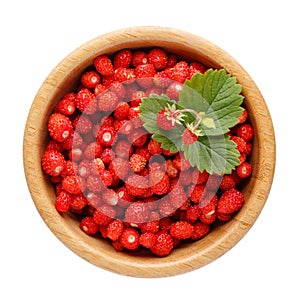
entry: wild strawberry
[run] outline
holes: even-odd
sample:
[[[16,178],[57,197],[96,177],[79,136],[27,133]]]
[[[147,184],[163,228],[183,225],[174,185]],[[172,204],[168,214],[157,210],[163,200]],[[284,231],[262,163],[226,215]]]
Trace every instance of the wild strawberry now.
[[[120,242],[126,249],[131,250],[136,250],[139,246],[140,243],[139,242],[140,236],[138,232],[138,231],[133,228],[125,228],[122,233],[119,239]]]
[[[196,185],[193,189],[190,195],[190,196],[191,199],[194,203],[199,204],[201,199],[205,196],[206,188],[205,189],[205,184],[200,184],[202,185]]]
[[[122,233],[124,229],[124,223],[121,221],[117,219],[109,223],[107,227],[107,237],[113,241],[114,241],[118,240]]]
[[[157,195],[161,195],[165,194],[169,191],[170,185],[170,183],[169,178],[167,174],[161,170],[156,170],[150,173],[150,183],[152,192]]]
[[[145,130],[141,128],[138,128],[134,130],[133,131],[128,137],[128,140],[131,145],[137,147],[141,147],[146,144],[146,143],[148,139],[148,134]]]
[[[164,109],[157,114],[156,122],[159,127],[164,130],[170,130],[176,127],[177,125],[175,119],[168,115],[168,111]]]
[[[201,203],[201,210],[200,221],[205,224],[212,224],[216,219],[217,217],[216,202],[218,202],[213,200],[204,206],[203,207]],[[215,197],[217,197],[216,195]]]
[[[172,82],[172,81],[168,76],[167,72],[164,69],[163,71],[157,72],[154,76],[153,81],[156,87],[163,88],[167,88]]]
[[[123,82],[127,84],[136,78],[134,69],[121,67],[115,70],[114,76],[114,80],[121,82]]]
[[[71,202],[71,195],[67,192],[62,190],[56,198],[55,205],[56,210],[60,212],[67,212],[69,210]]]
[[[139,65],[135,68],[134,73],[137,79],[137,83],[142,87],[144,88],[148,88],[152,86],[153,84],[153,78],[156,73],[154,66],[152,64],[146,63],[148,64]]]
[[[45,152],[50,150],[54,150],[60,152],[60,153],[64,151],[64,148],[61,143],[55,140],[51,139],[51,141],[50,139],[46,145]]]
[[[236,136],[231,136],[230,138],[236,145],[236,149],[241,153],[245,152],[246,150],[246,146],[247,148],[246,142],[243,138]]]
[[[128,207],[132,201],[133,203],[135,199],[135,197],[130,194],[125,186],[120,186],[116,191],[119,200],[118,202],[118,206],[124,207]]]
[[[189,169],[191,167],[190,162],[186,159],[182,153],[179,153],[174,157],[173,162],[173,166],[179,170],[181,171],[185,171]]]
[[[125,120],[115,120],[114,124],[114,128],[117,133],[123,135],[130,135],[134,128],[133,126],[133,122],[131,120],[127,120],[123,119]]]
[[[101,127],[98,132],[97,135],[97,142],[101,144],[101,145],[105,147],[109,147],[113,145],[115,143],[116,139],[116,131],[111,127]]]
[[[169,177],[170,178],[174,178],[178,177],[179,173],[179,170],[178,169],[174,167],[172,160],[170,160],[170,159],[166,161],[166,172]]]
[[[113,111],[116,107],[119,100],[116,94],[109,90],[104,92],[97,97],[98,101],[98,108],[100,111],[113,112]]]
[[[217,212],[217,216],[218,220],[225,222],[229,221],[232,217],[231,214],[222,214]]]
[[[133,154],[130,158],[129,163],[132,170],[136,173],[140,172],[141,171],[145,168],[146,164],[146,161],[144,157],[138,154]]]
[[[244,125],[240,125],[237,130],[237,136],[238,136],[244,139],[244,141],[248,142],[249,141],[252,139],[254,133],[253,128],[250,124],[242,124]]]
[[[88,216],[88,217],[83,218],[80,223],[80,227],[85,233],[89,235],[93,235],[97,233],[99,229],[98,225],[95,222],[93,218]]]
[[[248,111],[244,108],[243,107],[243,111],[242,113],[238,119],[238,124],[242,124],[243,123],[247,120],[248,116]]]
[[[190,69],[192,74],[190,75],[194,75],[195,73],[199,73],[204,74],[206,72],[207,68],[206,66],[199,62],[195,61],[190,63]]]
[[[176,63],[176,65],[172,68],[168,70],[169,74],[169,77],[173,80],[184,84],[185,80],[190,78],[190,69],[188,64],[184,61],[179,61],[181,62]]]
[[[138,128],[142,126],[143,125],[143,121],[139,118],[140,112],[139,107],[131,107],[129,110],[128,117],[131,122],[132,123],[134,128]]]
[[[119,68],[122,67],[127,68],[130,66],[132,58],[132,51],[129,49],[125,49],[121,50],[115,54],[113,62],[115,68]]]
[[[55,140],[59,142],[62,142],[66,140],[71,134],[73,132],[73,128],[71,120],[66,116],[62,114],[58,113],[52,113],[48,121],[48,130],[51,137]]]
[[[78,172],[78,165],[74,162],[70,160],[66,160],[65,166],[61,175],[64,177],[72,175],[73,175],[77,174],[74,172]]]
[[[62,185],[64,189],[65,190],[71,194],[79,194],[83,191],[84,191],[86,187],[86,183],[84,179],[78,176],[71,175],[66,177],[62,180]]]
[[[95,97],[96,97],[102,93],[107,89],[105,85],[101,84],[97,84],[94,88],[94,93]]]
[[[191,239],[194,240],[198,240],[202,238],[208,234],[210,230],[210,226],[209,224],[205,224],[200,222],[195,222],[197,223],[193,224],[193,232],[191,236]]]
[[[106,170],[100,170],[99,173],[99,175],[102,181],[105,186],[111,186],[113,183],[113,177],[110,171]]]
[[[92,160],[90,164],[91,172],[94,175],[99,175],[100,171],[105,170],[105,166],[103,160],[101,158],[97,157]]]
[[[85,72],[81,77],[81,84],[84,86],[82,87],[93,89],[91,88],[95,88],[96,85],[100,83],[100,77],[98,73],[94,71],[87,71],[89,72]]]
[[[79,110],[80,111],[90,115],[96,112],[97,108],[97,104],[95,96],[91,91],[86,88],[81,88],[83,89],[80,89],[76,96],[75,100],[75,104],[76,106]]]
[[[118,140],[113,148],[114,153],[115,152],[116,157],[119,157],[126,160],[127,159],[133,154],[133,149],[130,144],[129,144],[127,140]]]
[[[111,162],[114,157],[114,153],[112,149],[110,148],[107,148],[103,149],[103,150],[100,156],[100,157],[104,164],[109,164]]]
[[[43,154],[41,162],[43,170],[49,175],[52,176],[58,176],[63,172],[66,162],[64,156],[59,152],[55,150],[48,150]]]
[[[231,214],[241,209],[245,201],[243,194],[239,191],[235,189],[231,189],[226,191],[225,191],[220,198],[219,201],[217,208],[217,212],[223,214]]]
[[[76,121],[76,127],[74,126],[76,131],[79,133],[85,134],[89,132],[92,129],[93,125],[90,119],[85,115],[81,115]],[[74,122],[73,123],[74,125]]]
[[[133,53],[132,62],[133,66],[136,67],[139,65],[143,64],[147,64],[148,62],[148,56],[146,52],[139,50],[138,50]]]
[[[161,154],[162,152],[161,143],[156,141],[157,140],[151,139],[150,140],[147,146],[148,151],[153,155],[157,154]]]
[[[149,248],[153,247],[156,241],[156,237],[155,233],[149,232],[144,232],[146,233],[142,233],[140,237],[140,245],[142,245],[144,247],[149,249]]]
[[[88,160],[91,160],[95,158],[99,158],[103,150],[101,144],[96,142],[91,142],[91,143],[87,145],[84,151],[84,158]]]
[[[114,117],[118,120],[123,120],[127,118],[129,114],[130,107],[128,103],[126,102],[119,102],[117,106],[114,111]]]
[[[89,191],[96,193],[98,193],[102,191],[104,187],[103,183],[99,176],[89,176],[87,179],[86,185]]]
[[[252,143],[251,142],[247,142],[246,145],[246,151],[245,149],[244,153],[246,156],[250,155],[250,154],[252,150]]]
[[[195,133],[191,132],[189,129],[185,129],[182,135],[182,140],[183,144],[187,145],[191,145],[197,141],[198,137]]]
[[[171,235],[165,232],[160,232],[156,234],[156,240],[153,246],[150,248],[151,252],[158,256],[167,256],[172,250],[174,246],[173,237],[172,239]]]
[[[115,94],[116,94],[119,100],[121,101],[125,98],[126,94],[126,90],[124,86],[125,85],[118,81],[113,81],[109,86],[109,90]]]
[[[138,107],[140,104],[142,100],[141,99],[146,96],[145,92],[140,90],[136,90],[138,91],[133,92],[131,96],[130,97],[130,106],[133,107]]]
[[[151,156],[151,154],[148,149],[147,144],[145,144],[141,147],[136,148],[134,153],[135,153],[143,157],[144,157],[144,159],[148,162],[150,160]]]
[[[116,215],[116,210],[111,206],[106,204],[101,206],[93,213],[93,218],[95,223],[101,226],[109,224],[113,219]]]
[[[232,175],[224,175],[220,184],[220,190],[224,192],[225,191],[230,189],[235,188],[236,184],[236,183]]]
[[[173,67],[177,64],[178,60],[178,58],[174,53],[173,55],[172,53],[168,55],[168,62],[166,67],[168,68],[172,68]]]
[[[82,210],[87,204],[87,200],[85,196],[81,193],[82,194],[77,194],[71,195],[71,199],[70,208],[72,210]]]
[[[106,76],[113,75],[114,71],[114,68],[112,63],[110,59],[105,55],[101,55],[97,57],[96,57],[93,62],[96,69],[100,74]]]
[[[172,224],[170,228],[170,234],[173,238],[178,239],[186,239],[190,238],[193,232],[193,225],[190,224],[190,223],[183,221],[177,221],[177,222]]]
[[[185,193],[184,187],[179,184],[178,184],[174,186],[175,187],[170,186],[170,191],[168,195],[170,199],[170,201],[174,208],[179,208],[186,202],[187,198],[186,191]]]
[[[196,205],[191,205],[193,206],[188,207],[186,211],[186,218],[188,222],[192,224],[199,218],[201,214],[201,210],[200,206]]]
[[[179,94],[180,92],[183,88],[183,84],[177,82],[173,82],[169,84],[166,91],[166,94],[170,99],[177,100],[179,99]]]
[[[134,174],[136,175],[132,175],[126,180],[125,185],[128,191],[131,195],[139,197],[149,193],[149,183],[147,179],[147,178],[141,176]]]
[[[127,179],[127,176],[129,172],[129,168],[130,168],[128,160],[124,159],[120,157],[115,157],[117,158],[113,158],[111,162],[109,163],[108,168],[111,173],[119,178],[124,181]]]
[[[166,66],[168,62],[168,58],[166,52],[163,50],[159,48],[153,48],[148,54],[148,62],[154,66],[155,70],[160,70],[165,69]]]
[[[66,115],[72,115],[75,111],[75,102],[76,94],[72,93],[67,93],[58,103],[56,107],[59,113]]]
[[[247,162],[243,162],[243,163],[239,165],[236,169],[237,173],[240,178],[246,178],[250,176],[252,172],[252,165]]]
[[[149,212],[145,203],[141,201],[137,201],[132,203],[128,206],[128,207],[125,213],[125,222],[131,223],[134,224],[141,224],[147,222],[149,217]]]

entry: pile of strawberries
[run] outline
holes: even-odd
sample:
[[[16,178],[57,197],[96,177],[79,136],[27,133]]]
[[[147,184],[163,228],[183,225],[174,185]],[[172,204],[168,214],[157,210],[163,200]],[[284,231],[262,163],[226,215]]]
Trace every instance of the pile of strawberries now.
[[[253,129],[248,121],[248,114],[246,108],[239,119],[239,123],[228,133],[236,144],[240,155],[240,164],[231,174],[221,175],[199,172],[197,168],[192,168],[181,152],[172,153],[161,148],[161,144],[151,138],[151,134],[143,128],[143,123],[139,116],[139,106],[142,98],[154,93],[167,95],[172,99],[176,100],[184,82],[197,72],[204,73],[208,68],[199,62],[188,62],[159,48],[152,49],[122,50],[112,56],[102,55],[96,57],[92,66],[82,74],[77,91],[67,93],[57,104],[48,121],[49,140],[42,158],[42,167],[55,187],[56,195],[55,208],[62,213],[70,212],[79,217],[81,229],[87,234],[111,240],[113,247],[118,251],[127,250],[148,249],[157,256],[166,256],[180,244],[198,240],[206,236],[215,224],[227,221],[241,208],[245,200],[243,195],[238,189],[240,182],[251,175],[252,167],[248,160],[252,146]]]

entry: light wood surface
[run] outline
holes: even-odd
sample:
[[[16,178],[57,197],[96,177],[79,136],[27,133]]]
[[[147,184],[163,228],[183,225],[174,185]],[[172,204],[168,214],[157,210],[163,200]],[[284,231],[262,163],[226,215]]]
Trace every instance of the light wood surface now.
[[[161,27],[137,27],[121,30],[103,35],[81,46],[60,62],[47,78],[36,95],[29,113],[24,134],[23,154],[25,174],[29,189],[33,200],[39,213],[52,232],[71,250],[84,259],[97,266],[120,274],[137,277],[161,277],[170,276],[190,271],[203,266],[213,261],[231,249],[249,230],[259,215],[267,199],[272,183],[275,165],[275,138],[271,118],[267,107],[262,95],[254,82],[243,68],[227,53],[215,45],[197,36],[176,29]],[[93,59],[98,55],[106,53],[113,53],[124,48],[154,47],[159,46],[190,60],[199,60],[212,67],[225,69],[229,73],[236,77],[238,81],[243,87],[244,102],[250,114],[250,118],[256,133],[253,143],[253,152],[251,158],[253,166],[253,174],[248,184],[242,189],[246,199],[246,203],[238,214],[227,223],[216,228],[203,239],[196,242],[174,250],[169,256],[161,258],[142,255],[132,255],[116,252],[108,242],[88,236],[79,229],[78,221],[67,214],[59,214],[54,207],[55,196],[53,188],[41,168],[41,158],[43,154],[47,137],[47,120],[54,106],[65,93],[72,90],[77,84],[80,75],[85,68],[92,64]]]

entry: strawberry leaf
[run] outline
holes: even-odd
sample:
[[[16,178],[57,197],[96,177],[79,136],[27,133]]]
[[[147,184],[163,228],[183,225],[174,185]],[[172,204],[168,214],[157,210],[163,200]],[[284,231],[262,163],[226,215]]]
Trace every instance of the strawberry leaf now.
[[[205,126],[205,122],[198,126],[204,131],[206,136],[214,136],[223,134],[229,131],[230,128],[237,124],[238,118],[241,114],[243,110],[240,106],[243,101],[243,97],[241,94],[242,86],[236,83],[236,78],[232,77],[223,70],[209,70],[204,74],[196,73],[191,80],[186,81],[179,95],[179,100],[178,104],[182,107],[192,109],[198,112],[204,112],[206,118],[210,118],[214,120],[215,128],[211,126],[209,127]]]
[[[228,136],[224,135],[223,136],[199,137],[197,141],[190,145],[182,145],[182,149],[184,153],[186,159],[188,159],[191,165],[197,167],[201,172],[205,170],[210,174],[214,173],[219,174],[230,174],[235,167],[239,164],[239,153],[236,149],[236,144],[230,140]]]

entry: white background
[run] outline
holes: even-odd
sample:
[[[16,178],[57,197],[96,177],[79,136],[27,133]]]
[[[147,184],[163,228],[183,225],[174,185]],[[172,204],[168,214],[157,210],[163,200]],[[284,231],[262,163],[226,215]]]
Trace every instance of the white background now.
[[[1,158],[0,171],[1,180],[0,221],[1,238],[0,257],[0,299],[98,299],[104,298],[115,299],[230,299],[300,299],[299,283],[300,255],[299,230],[299,152],[297,147],[299,138],[299,118],[300,54],[299,31],[300,26],[298,1],[287,0],[283,1],[231,1],[164,1],[160,0],[86,1],[33,1],[9,0],[0,4],[1,53],[0,58]],[[44,224],[31,199],[24,177],[22,155],[23,131],[29,109],[36,92],[48,74],[63,58],[80,45],[99,35],[113,30],[137,25],[160,25],[178,28],[201,36],[216,44],[235,57],[256,82],[264,96],[273,119],[277,142],[277,164],[273,186],[266,205],[254,226],[244,238],[231,250],[214,262],[202,268],[183,275],[160,279],[146,279],[132,278],[114,274],[96,267],[76,256],[57,239]]]

